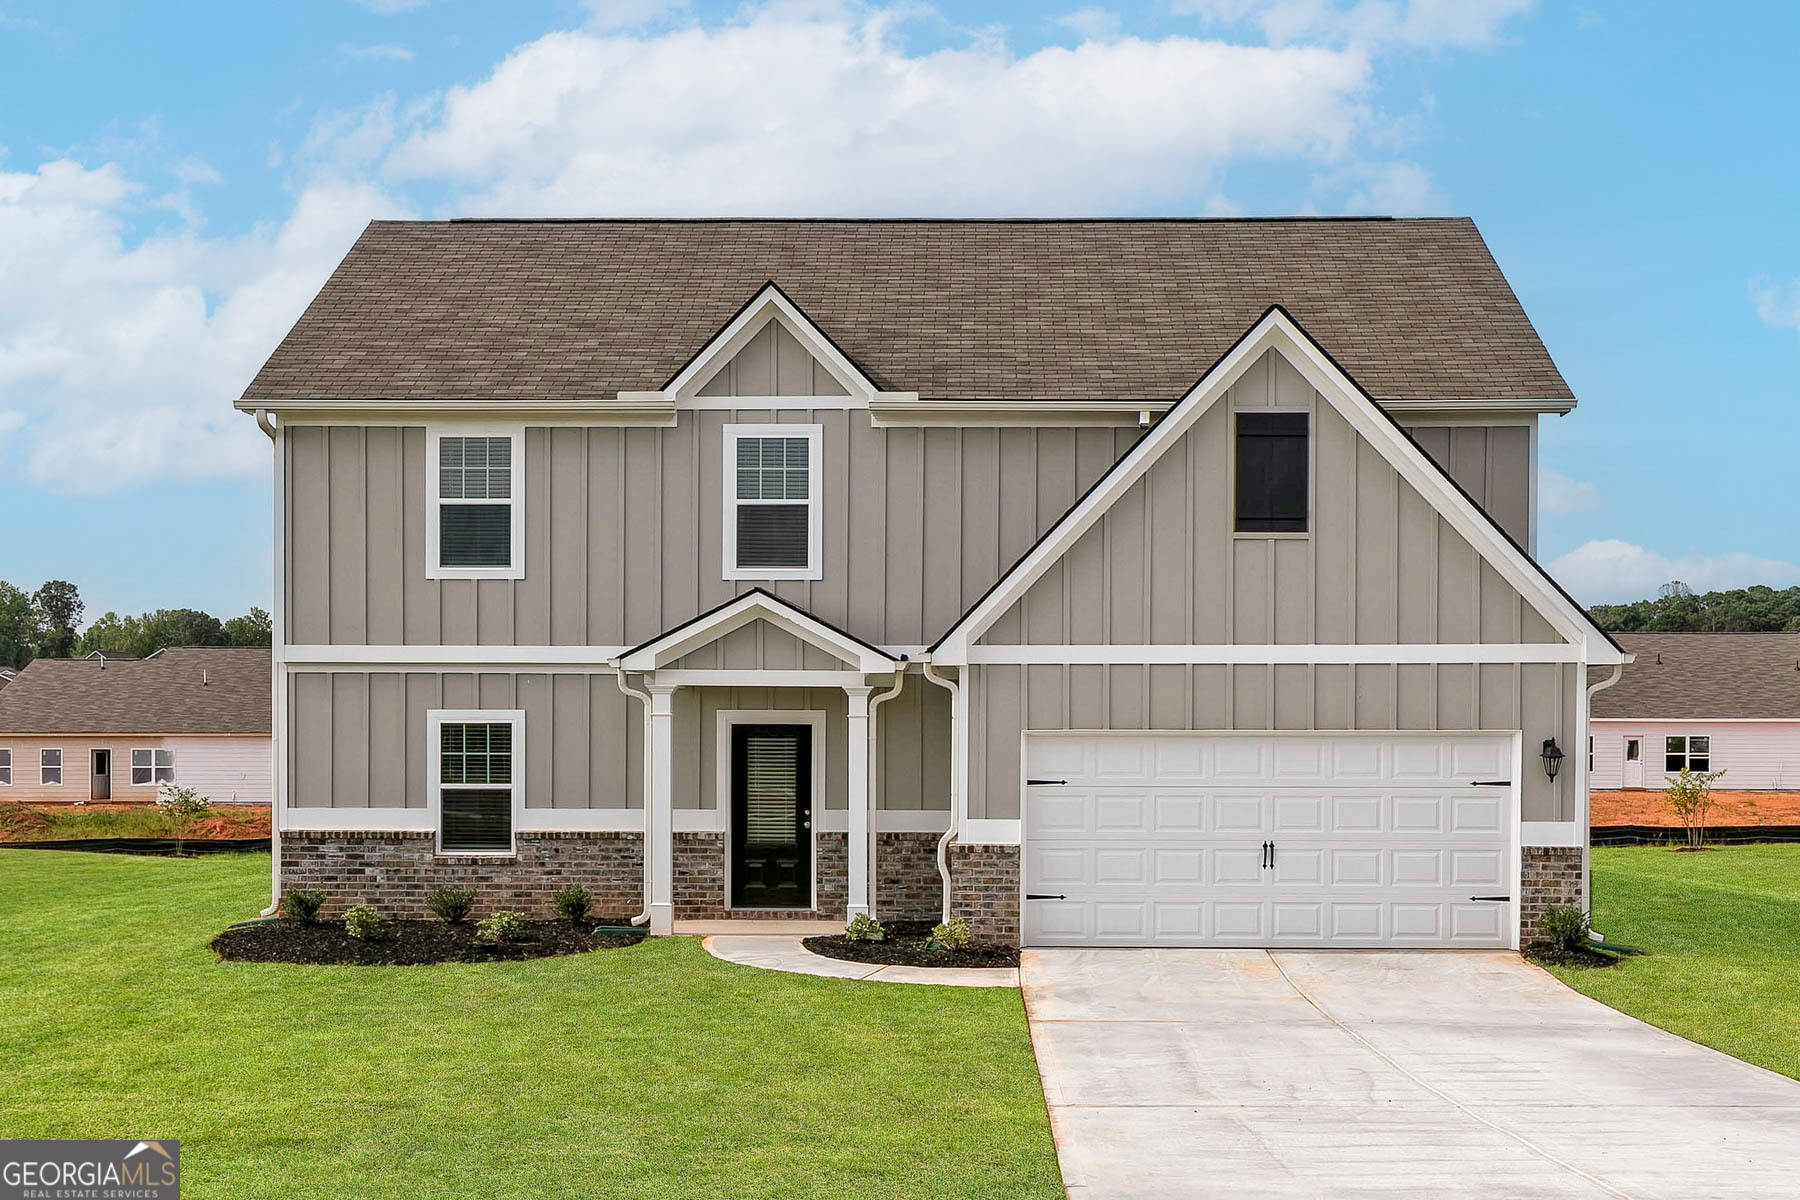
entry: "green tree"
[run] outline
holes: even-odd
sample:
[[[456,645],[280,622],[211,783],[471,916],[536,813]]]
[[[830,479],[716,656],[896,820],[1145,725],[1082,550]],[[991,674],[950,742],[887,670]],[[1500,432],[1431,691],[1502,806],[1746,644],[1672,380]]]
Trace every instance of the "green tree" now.
[[[1589,613],[1602,628],[1617,632],[1757,632],[1800,631],[1800,586],[1781,590],[1759,585],[1746,588],[1695,594],[1669,588],[1670,595],[1623,604],[1594,606]]]
[[[229,643],[234,646],[267,646],[271,645],[272,623],[269,612],[253,606],[246,615],[232,618],[224,623],[224,633]]]
[[[31,660],[39,632],[35,612],[30,597],[20,589],[0,580],[0,666],[21,668]]]
[[[142,641],[141,624],[138,618],[127,616],[123,617],[109,611],[88,624],[82,635],[76,651],[78,655],[85,656],[95,651],[109,651],[118,653],[139,654],[139,647]]]
[[[219,619],[199,610],[184,608],[156,610],[140,618],[141,649],[134,652],[144,656],[166,647],[199,646],[217,646],[226,644],[224,628]]]
[[[79,640],[78,627],[83,608],[77,587],[68,581],[52,580],[42,585],[32,598],[33,609],[38,628],[37,652],[40,657],[67,658],[71,656]]]

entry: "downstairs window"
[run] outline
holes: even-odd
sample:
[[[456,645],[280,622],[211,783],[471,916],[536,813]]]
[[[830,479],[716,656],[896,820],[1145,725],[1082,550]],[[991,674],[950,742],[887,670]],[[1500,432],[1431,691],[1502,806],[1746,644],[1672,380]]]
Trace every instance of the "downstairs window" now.
[[[508,854],[514,851],[514,810],[518,798],[521,713],[477,713],[441,714],[435,735],[435,777],[439,815],[439,850],[444,853]]]

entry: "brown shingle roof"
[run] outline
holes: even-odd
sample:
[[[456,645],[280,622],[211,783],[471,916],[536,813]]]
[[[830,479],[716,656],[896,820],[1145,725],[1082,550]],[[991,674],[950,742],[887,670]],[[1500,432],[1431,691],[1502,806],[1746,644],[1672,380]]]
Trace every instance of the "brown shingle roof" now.
[[[268,734],[270,730],[271,679],[270,652],[267,648],[172,648],[144,660],[38,659],[29,664],[0,694],[0,734]]]
[[[1595,695],[1592,714],[1595,718],[1650,719],[1800,719],[1800,633],[1618,633],[1616,639],[1637,661],[1625,666],[1619,683]],[[1590,677],[1597,681],[1611,672],[1597,671]]]
[[[1571,399],[1568,389],[1472,222],[1462,218],[1423,219],[1022,221],[663,220],[372,222],[246,391],[243,402],[307,399],[610,399],[620,391],[660,389],[766,282],[774,280],[880,387],[940,399],[1171,399],[1177,397],[1273,303],[1283,304],[1376,398],[1453,401]]]

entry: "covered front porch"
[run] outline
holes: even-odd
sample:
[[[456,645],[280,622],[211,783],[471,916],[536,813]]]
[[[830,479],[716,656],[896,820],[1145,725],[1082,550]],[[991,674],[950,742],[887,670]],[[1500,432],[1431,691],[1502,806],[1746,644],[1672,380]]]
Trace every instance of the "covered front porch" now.
[[[651,932],[673,933],[679,920],[848,920],[860,914],[929,916],[941,908],[940,839],[949,826],[950,708],[944,692],[905,660],[848,635],[759,589],[619,656],[619,687],[643,702],[645,714],[645,846]],[[884,730],[896,753],[884,755]]]

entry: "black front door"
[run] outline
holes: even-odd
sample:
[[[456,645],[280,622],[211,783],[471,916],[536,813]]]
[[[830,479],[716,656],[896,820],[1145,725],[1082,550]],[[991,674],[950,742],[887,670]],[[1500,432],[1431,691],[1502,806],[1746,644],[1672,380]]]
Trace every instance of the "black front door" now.
[[[745,725],[733,726],[731,742],[732,820],[731,906],[744,909],[808,908],[812,907],[811,759],[811,727],[807,725]]]

